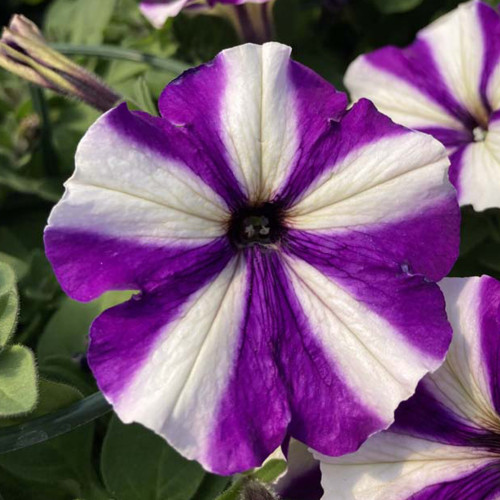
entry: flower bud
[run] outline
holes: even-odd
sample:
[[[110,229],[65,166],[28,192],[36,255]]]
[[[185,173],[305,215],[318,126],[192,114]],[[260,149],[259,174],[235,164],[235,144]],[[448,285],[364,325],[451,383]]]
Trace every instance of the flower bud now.
[[[106,111],[115,106],[122,98],[108,87],[95,75],[76,64],[58,52],[49,47],[36,25],[22,15],[14,15],[8,28],[4,28],[0,42],[0,66],[9,71],[33,83],[69,97],[73,97],[81,100],[101,111]]]

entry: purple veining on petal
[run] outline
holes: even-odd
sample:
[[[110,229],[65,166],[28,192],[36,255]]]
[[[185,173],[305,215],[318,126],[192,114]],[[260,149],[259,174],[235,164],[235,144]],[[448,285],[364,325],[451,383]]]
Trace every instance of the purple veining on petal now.
[[[389,118],[377,111],[374,105],[366,99],[362,99],[355,103],[341,120],[328,118],[331,113],[311,126],[311,121],[304,118],[306,103],[305,99],[299,106],[299,123],[303,123],[301,129],[312,130],[308,132],[302,130],[306,138],[306,146],[298,149],[297,158],[289,176],[277,197],[289,206],[323,173],[327,170],[334,170],[336,165],[350,154],[364,146],[390,136],[399,134],[408,133],[408,129],[396,124]]]
[[[170,246],[134,241],[71,229],[53,228],[49,226],[44,235],[46,254],[63,289],[70,297],[82,301],[89,301],[109,290],[138,290],[149,291],[169,280],[172,275],[188,270],[194,266],[209,262],[217,256],[222,261],[226,260],[233,252],[226,238],[220,238],[209,243],[195,246],[182,245]]]
[[[201,126],[195,128],[182,120],[182,115],[180,121],[169,121],[170,117],[164,118],[157,118],[141,112],[130,112],[124,103],[106,115],[107,122],[118,132],[133,140],[140,147],[152,150],[162,155],[166,158],[176,160],[185,164],[208,185],[221,196],[230,208],[235,208],[245,201],[245,196],[241,190],[232,171],[223,157],[222,150],[213,145],[209,130]],[[181,84],[179,79],[165,88],[163,97],[171,86],[182,88],[189,93],[185,83]],[[196,109],[192,102],[188,106],[185,102],[185,110]],[[207,78],[211,76],[203,73],[202,69],[197,70]],[[215,87],[217,81],[215,79],[211,86]],[[212,87],[212,93],[217,94],[216,89]],[[160,109],[162,109],[162,100],[160,100]],[[175,102],[173,95],[170,99]]]
[[[177,317],[183,305],[191,295],[217,276],[228,263],[232,255],[230,251],[221,251],[219,241],[219,248],[198,250],[198,256],[191,255],[185,258],[183,266],[175,271],[171,269],[172,274],[168,278],[162,275],[161,286],[134,297],[128,301],[105,311],[94,321],[91,327],[88,361],[99,386],[108,399],[115,403],[131,381],[134,375],[150,357],[158,337],[166,326]],[[168,270],[169,261],[159,263]],[[186,260],[190,261],[191,266],[185,267]],[[148,260],[149,255],[140,256]]]
[[[246,200],[244,189],[238,183],[231,166],[223,139],[221,127],[221,112],[223,94],[228,84],[224,57],[221,53],[211,62],[189,70],[168,85],[161,94],[159,101],[159,108],[164,121],[170,122],[180,131],[180,135],[184,137],[184,142],[190,144],[190,157],[188,161],[192,169],[196,165],[195,173],[202,172],[202,178],[208,177],[212,186],[223,186],[223,195],[220,189],[214,189],[228,201],[231,208],[240,207]]]
[[[424,379],[419,385],[414,395],[398,407],[395,414],[395,423],[391,427],[391,431],[422,438],[431,441],[457,446],[481,446],[481,441],[487,439],[491,433],[472,426],[469,422],[464,420],[441,402],[434,397],[427,387],[428,382]]]
[[[480,85],[480,91],[482,100],[486,108],[491,112],[491,105],[488,100],[487,95],[487,88],[491,77],[493,73],[498,67],[500,63],[500,18],[496,10],[482,2],[476,2],[475,7],[480,23],[483,40],[483,52],[484,56]]]
[[[480,337],[481,341],[482,357],[489,384],[492,402],[498,414],[500,414],[500,282],[488,277],[482,277],[479,303]]]
[[[447,110],[449,114],[457,118],[464,123],[467,128],[473,128],[476,123],[474,119],[470,114],[456,99],[446,84],[437,66],[432,53],[432,49],[425,40],[418,38],[413,44],[404,49],[389,46],[375,51],[365,56],[367,61],[374,66],[387,72],[391,73],[408,84],[414,87],[422,93]]]
[[[448,349],[452,332],[444,311],[444,299],[437,285],[431,282],[439,280],[448,273],[458,254],[458,210],[455,201],[406,221],[382,224],[378,227],[353,229],[328,235],[294,230],[290,231],[287,251],[303,259],[331,278],[372,311],[384,318],[412,345],[437,359],[442,358]]]
[[[433,136],[435,138],[448,148],[454,148],[466,145],[473,141],[473,135],[471,130],[458,130],[437,126],[432,127],[419,127],[418,130]]]
[[[457,500],[461,499],[466,500],[497,500],[500,492],[500,460],[493,460],[489,463],[484,465],[470,473],[456,479],[439,483],[429,486],[422,490],[411,495],[407,500]]]
[[[384,427],[384,423],[358,401],[316,339],[292,289],[279,255],[273,252],[268,253],[254,249],[246,251],[251,283],[245,322],[242,326],[236,363],[216,420],[216,427],[212,435],[211,456],[206,458],[215,470],[223,468],[223,464],[230,464],[229,470],[239,470],[244,465],[259,465],[266,456],[279,446],[288,431],[294,437],[323,453],[337,455],[356,450],[368,436]]]
[[[344,93],[336,91],[334,87],[309,69],[298,63],[291,61],[289,68],[289,75],[290,83],[293,88],[292,94],[295,102],[295,112],[300,144],[297,149],[294,163],[291,167],[288,179],[281,188],[277,198],[284,199],[289,206],[295,200],[321,172],[332,153],[327,146],[331,143],[332,128],[341,118],[345,114],[348,103],[347,97]],[[319,105],[311,105],[311,101]]]
[[[168,159],[176,160],[185,164],[208,185],[224,199],[231,209],[241,205],[246,198],[224,156],[222,144],[216,145],[212,144],[213,138],[209,129],[200,124],[196,128],[190,125],[189,121],[184,122],[185,116],[179,115],[176,121],[170,117],[158,118],[142,112],[130,112],[124,103],[106,115],[106,120],[115,131],[124,135],[132,140],[142,148],[153,150]],[[184,77],[180,77],[167,86],[162,95],[162,99],[171,86],[182,88],[188,97],[190,92],[197,90],[186,88],[186,83],[180,81]],[[209,80],[212,86],[211,91],[216,94],[216,80],[211,81],[210,76],[203,73],[203,68],[196,69]],[[186,113],[197,107],[191,104],[184,104]],[[171,96],[171,100],[173,105],[175,98]],[[162,100],[160,100],[160,110],[162,105]],[[191,70],[186,73],[195,71]]]

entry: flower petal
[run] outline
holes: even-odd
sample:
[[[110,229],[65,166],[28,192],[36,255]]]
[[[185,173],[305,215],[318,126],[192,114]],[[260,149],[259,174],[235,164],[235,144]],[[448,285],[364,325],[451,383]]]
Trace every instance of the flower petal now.
[[[487,122],[488,110],[483,102],[479,91],[485,65],[486,45],[488,38],[483,36],[483,30],[482,15],[488,15],[488,11],[495,15],[494,10],[482,2],[473,0],[460,6],[446,15],[442,17],[420,32],[419,37],[426,42],[431,49],[433,57],[448,89],[479,123]],[[500,23],[500,19],[496,22]]]
[[[274,488],[281,498],[285,498],[288,500],[320,500],[323,495],[323,490],[321,486],[321,474],[319,461],[314,458],[312,454],[304,444],[292,438],[288,445],[286,452],[288,466],[285,475],[278,480]]]
[[[500,430],[500,397],[496,383],[500,369],[498,362],[500,350],[500,323],[499,318],[500,296],[500,283],[489,277],[444,280],[441,285],[447,300],[447,310],[454,332],[453,341],[446,361],[440,370],[426,379],[424,386],[435,398],[460,418],[480,428],[496,431]]]
[[[403,50],[392,47],[387,47],[359,57],[349,66],[344,80],[354,102],[364,96],[373,101],[379,110],[403,125],[417,129],[437,126],[455,131],[463,131],[462,119],[469,114],[451,93],[437,67],[431,49],[423,39],[418,38],[414,44]]]
[[[325,493],[324,498],[340,500],[406,500],[410,498],[417,500],[448,500],[462,498],[470,500],[493,499],[499,491],[500,467],[500,460],[492,454],[488,455],[475,449],[449,446],[391,432],[384,432],[369,440],[354,454],[336,459],[322,456],[317,457],[321,459],[322,483]]]
[[[226,203],[209,185],[212,180],[209,174],[194,170],[187,163],[196,167],[201,161],[192,156],[184,138],[174,130],[169,136],[160,128],[152,124],[143,116],[131,113],[122,105],[99,119],[90,129],[80,143],[76,157],[76,172],[66,184],[66,194],[52,212],[45,233],[45,241],[47,254],[64,289],[75,299],[90,300],[110,288],[146,287],[154,274],[154,266],[173,258],[172,272],[182,265],[189,266],[189,252],[207,245],[225,233],[224,224],[230,215]],[[211,184],[221,192],[224,188],[215,179]]]
[[[461,5],[420,32],[414,44],[403,50],[390,47],[384,48],[357,59],[348,70],[345,82],[355,99],[363,96],[372,99],[379,109],[404,125],[420,129],[437,126],[453,129],[461,129],[457,120],[474,127],[474,122],[484,124],[488,122],[488,111],[499,108],[498,82],[500,78],[500,18],[493,8],[480,1],[472,1]]]
[[[391,120],[377,112],[369,101],[360,100],[349,112],[341,122],[337,135],[337,142],[332,149],[332,160],[328,166],[303,193],[290,213],[290,224],[297,229],[330,231],[334,228],[354,227],[360,230],[364,226],[412,218],[415,206],[424,213],[439,207],[442,215],[441,223],[443,228],[456,228],[458,220],[458,209],[456,205],[454,190],[448,180],[448,160],[441,144],[430,136],[414,132],[394,124]]]
[[[213,425],[221,395],[226,386],[236,352],[240,324],[245,313],[247,274],[242,258],[234,257],[228,262],[228,256],[217,252],[208,259],[193,261],[193,266],[189,271],[172,276],[166,284],[103,313],[92,325],[89,352],[89,363],[101,389],[123,422],[137,421],[164,437],[178,450],[189,458],[196,458],[209,469],[211,465],[206,459],[212,437]]]
[[[363,246],[340,244],[336,247],[327,245],[319,238],[294,235],[296,241],[291,246],[291,251],[301,259],[290,258],[289,263],[293,288],[315,335],[326,355],[338,368],[339,373],[357,399],[379,419],[380,430],[392,424],[394,411],[401,401],[412,395],[418,382],[428,371],[436,369],[442,362],[451,338],[451,331],[443,310],[443,300],[437,286],[416,276],[408,276],[398,266],[378,255],[370,257]],[[296,436],[318,451],[331,455],[350,452],[345,429],[342,429],[334,446],[323,443],[315,443]],[[358,428],[359,444],[366,429]],[[363,269],[362,274],[357,270],[361,265]],[[422,319],[422,311],[426,311],[426,316]]]
[[[152,1],[142,0],[139,7],[142,13],[155,28],[161,28],[169,17],[176,17],[180,12],[189,2],[189,0],[165,0],[161,1],[155,0]]]
[[[500,112],[496,112],[490,120],[488,130],[484,141],[473,143],[461,149],[452,160],[454,182],[457,187],[459,203],[465,205],[471,204],[477,212],[483,210],[500,206]]]
[[[488,277],[461,279],[445,279],[441,285],[447,301],[447,310],[454,329],[454,338],[445,362],[439,370],[425,377],[414,396],[401,404],[396,413],[396,422],[389,430],[370,439],[354,454],[337,459],[322,456],[323,486],[327,496],[335,491],[335,498],[367,500],[445,499],[460,498],[474,499],[495,498],[500,494],[500,461],[498,454],[500,419],[497,412],[500,406],[497,380],[499,371],[500,335],[499,309],[500,305],[500,282]]]
[[[309,70],[290,60],[290,48],[277,43],[268,43],[261,46],[248,44],[223,51],[214,61],[196,70],[188,72],[166,88],[160,100],[161,115],[172,121],[195,131],[201,142],[200,147],[209,148],[231,166],[237,179],[251,202],[259,202],[270,199],[295,163],[306,165],[311,162],[308,156],[310,148],[329,127],[329,119],[337,119],[345,110],[347,103],[345,95],[334,90],[332,86]],[[322,104],[318,106],[310,105],[315,102]]]

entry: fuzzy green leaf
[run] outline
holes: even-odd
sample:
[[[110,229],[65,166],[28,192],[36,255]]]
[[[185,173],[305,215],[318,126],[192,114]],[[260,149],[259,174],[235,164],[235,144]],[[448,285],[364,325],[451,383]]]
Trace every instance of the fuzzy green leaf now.
[[[17,321],[19,303],[16,285],[16,277],[12,268],[7,264],[3,262],[0,262],[0,349],[7,343],[13,332]]]
[[[18,345],[14,345],[3,350],[0,354],[0,417],[7,417],[26,413],[34,409],[38,399],[36,367],[33,354],[28,348]]]

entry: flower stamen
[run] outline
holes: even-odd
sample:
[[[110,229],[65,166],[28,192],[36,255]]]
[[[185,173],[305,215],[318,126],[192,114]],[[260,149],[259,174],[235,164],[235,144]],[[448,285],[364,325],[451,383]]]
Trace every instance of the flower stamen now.
[[[266,246],[274,244],[281,238],[284,228],[282,221],[282,211],[277,205],[270,203],[264,203],[257,206],[249,206],[241,208],[233,214],[229,223],[228,236],[233,244],[239,248],[248,247],[257,245],[262,246]]]
[[[472,131],[474,142],[483,142],[485,139],[487,134],[487,130],[480,126],[476,126]]]

